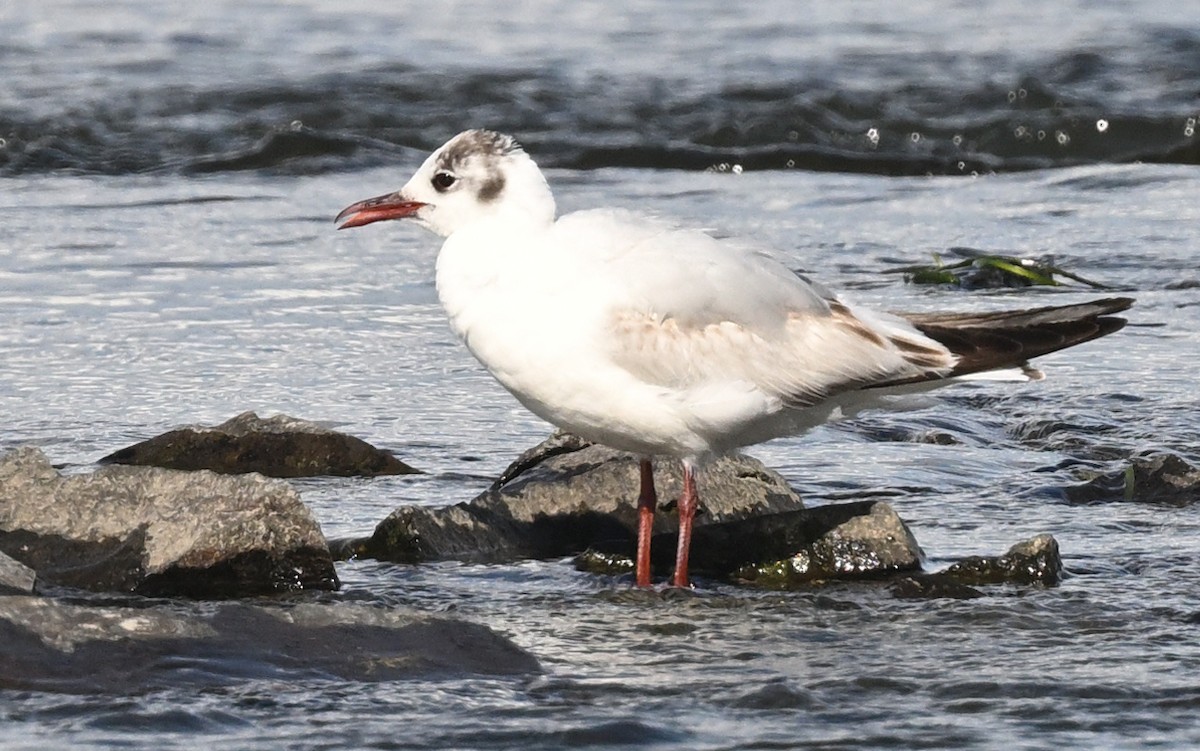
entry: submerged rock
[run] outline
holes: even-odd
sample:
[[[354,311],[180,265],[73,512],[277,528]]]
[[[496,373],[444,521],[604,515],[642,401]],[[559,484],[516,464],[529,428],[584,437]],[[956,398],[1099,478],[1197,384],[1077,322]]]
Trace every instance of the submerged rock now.
[[[1179,455],[1166,453],[1133,457],[1123,470],[1098,476],[1086,483],[1067,488],[1065,492],[1069,502],[1079,504],[1101,502],[1125,501],[1176,506],[1184,506],[1200,501],[1200,469]]]
[[[1063,567],[1058,544],[1055,538],[1048,534],[1042,534],[1012,546],[1004,555],[988,557],[974,556],[958,561],[937,575],[959,583],[973,586],[1010,583],[1014,584],[1054,586],[1061,581]]]
[[[229,602],[214,609],[176,604],[126,607],[72,603],[34,597],[0,597],[0,690],[130,693],[170,686],[201,687],[239,683],[254,677],[294,681],[335,678],[352,681],[378,681],[468,674],[519,675],[540,671],[536,658],[486,627],[457,619],[342,603],[336,605],[311,603],[282,607]]]
[[[91,590],[202,597],[237,597],[303,589],[335,589],[338,584],[328,547],[316,521],[290,486],[258,476],[232,477],[206,472],[186,472],[146,467],[109,467],[88,475],[65,477],[56,472],[40,449],[21,448],[0,458],[0,550],[35,570],[43,582]]]
[[[597,544],[632,548],[635,542],[639,472],[638,457],[558,434],[517,460],[489,490],[469,502],[438,509],[411,506],[401,507],[380,523],[371,538],[343,545],[346,550],[362,556],[407,563],[443,559],[496,562],[532,557],[546,558],[572,555]],[[711,462],[700,474],[702,509],[696,520],[697,527],[804,508],[800,499],[781,477],[750,457],[734,455]],[[661,501],[677,498],[683,484],[677,462],[655,462],[655,479]],[[678,518],[669,502],[656,514],[655,531],[670,534],[677,528]]]
[[[34,570],[5,554],[0,551],[0,595],[21,594],[29,594],[35,590],[36,580],[36,574]]]
[[[1004,555],[986,557],[974,556],[963,559],[939,572],[900,579],[891,588],[896,597],[908,599],[930,599],[939,598],[968,599],[985,596],[975,587],[1001,584],[1055,586],[1061,581],[1063,568],[1058,543],[1052,535],[1042,534],[1012,546]]]
[[[372,476],[405,474],[419,472],[387,452],[374,447],[358,438],[326,429],[313,423],[284,415],[263,419],[253,412],[246,412],[216,426],[181,428],[119,450],[102,458],[101,463],[140,465],[192,471],[205,469],[224,474],[258,473],[281,478],[319,476]]]
[[[973,587],[936,574],[929,575],[901,577],[891,584],[891,592],[897,599],[974,599],[986,596],[983,592]]]

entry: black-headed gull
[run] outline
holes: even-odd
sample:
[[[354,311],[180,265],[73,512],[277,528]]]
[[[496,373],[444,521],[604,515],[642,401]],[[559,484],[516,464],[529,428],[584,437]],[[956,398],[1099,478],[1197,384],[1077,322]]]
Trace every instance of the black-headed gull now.
[[[679,540],[673,585],[688,586],[687,564],[693,517],[697,508],[696,467],[708,457],[780,436],[798,433],[838,416],[888,404],[888,397],[973,377],[1029,379],[1040,375],[1025,364],[1030,358],[1113,333],[1125,320],[1108,316],[1133,304],[1127,297],[1023,311],[899,316],[856,308],[802,278],[765,253],[623,210],[587,210],[556,217],[555,201],[541,170],[510,135],[471,129],[454,137],[430,156],[400,191],[354,203],[337,215],[342,229],[406,217],[445,238],[437,262],[437,290],[453,328],[476,358],[526,407],[548,422],[593,441],[638,454],[642,457],[636,576],[639,586],[650,585],[649,543],[656,502],[650,457],[669,456],[683,461],[684,489],[678,504]]]

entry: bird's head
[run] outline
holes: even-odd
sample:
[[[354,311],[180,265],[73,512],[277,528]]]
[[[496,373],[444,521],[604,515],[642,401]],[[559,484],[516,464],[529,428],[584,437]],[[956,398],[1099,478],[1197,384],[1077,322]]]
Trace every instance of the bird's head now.
[[[345,209],[336,217],[341,229],[361,226],[379,221],[410,218],[444,238],[482,219],[501,217],[521,222],[549,223],[554,221],[555,209],[553,197],[543,175],[534,162],[511,136],[485,130],[468,130],[456,136],[431,154],[407,183],[399,191],[356,202]]]

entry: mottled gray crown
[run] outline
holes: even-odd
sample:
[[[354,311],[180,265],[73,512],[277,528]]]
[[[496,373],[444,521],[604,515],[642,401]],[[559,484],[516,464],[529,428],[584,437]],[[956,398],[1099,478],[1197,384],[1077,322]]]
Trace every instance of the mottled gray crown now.
[[[489,203],[496,200],[504,190],[505,178],[497,162],[501,158],[524,151],[512,136],[488,130],[476,129],[466,131],[453,139],[442,151],[437,158],[437,169],[457,173],[461,172],[471,159],[482,160],[486,170],[485,176],[479,183],[476,194],[480,202]]]
[[[524,151],[519,143],[511,136],[489,130],[476,129],[466,131],[458,136],[443,150],[438,159],[438,167],[452,171],[461,168],[462,164],[473,157],[501,157]]]

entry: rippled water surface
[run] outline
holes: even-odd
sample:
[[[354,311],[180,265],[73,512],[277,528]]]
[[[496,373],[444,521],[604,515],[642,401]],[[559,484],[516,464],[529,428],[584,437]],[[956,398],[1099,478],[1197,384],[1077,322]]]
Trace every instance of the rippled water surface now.
[[[425,151],[466,126],[487,125],[517,132],[545,165],[564,211],[610,203],[759,240],[790,264],[866,304],[901,310],[983,309],[1080,301],[1100,294],[1080,287],[968,293],[907,285],[891,270],[961,246],[1043,257],[1139,299],[1123,333],[1040,361],[1046,381],[945,389],[921,411],[877,415],[753,449],[814,504],[867,496],[888,499],[912,526],[934,568],[962,555],[993,554],[1040,531],[1058,537],[1070,576],[1055,590],[992,589],[982,600],[907,601],[871,584],[773,594],[702,581],[694,593],[645,593],[553,560],[498,566],[340,563],[341,600],[456,614],[491,626],[537,656],[545,668],[539,677],[359,683],[266,676],[124,696],[5,692],[0,703],[0,747],[23,748],[110,746],[260,748],[543,748],[625,746],[697,748],[1181,748],[1200,745],[1199,520],[1194,507],[1066,504],[1061,489],[1146,451],[1171,451],[1200,462],[1200,390],[1193,375],[1200,348],[1200,184],[1189,120],[1200,114],[1200,37],[1189,5],[1148,2],[1134,17],[1121,5],[913,4],[794,15],[771,2],[735,13],[718,4],[685,10],[649,2],[626,14],[535,2],[506,19],[479,5],[105,4],[54,3],[0,11],[0,353],[0,450],[34,443],[70,472],[88,471],[102,454],[185,423],[216,423],[247,409],[315,419],[392,450],[427,474],[377,480],[311,479],[297,484],[329,537],[365,534],[398,503],[437,505],[469,499],[549,428],[523,411],[451,337],[432,289],[434,238],[398,225],[335,233],[330,217],[348,202],[400,186]],[[1067,144],[1047,146],[1039,132],[1069,131]]]

